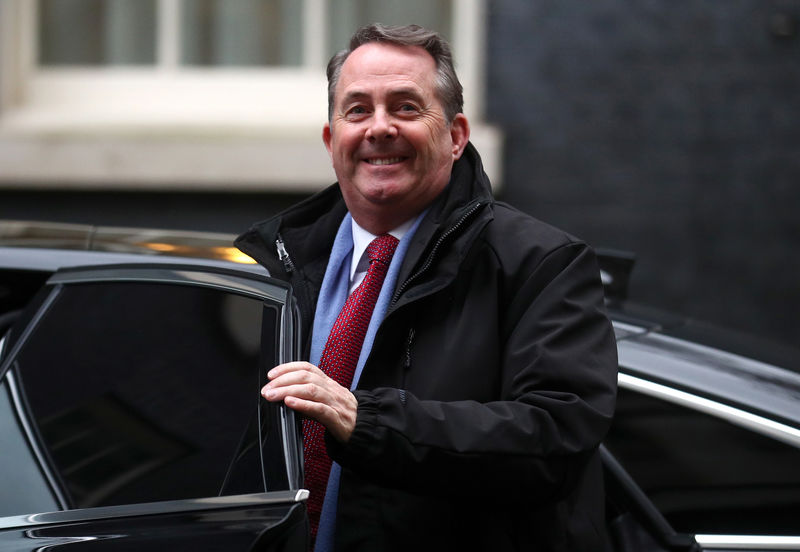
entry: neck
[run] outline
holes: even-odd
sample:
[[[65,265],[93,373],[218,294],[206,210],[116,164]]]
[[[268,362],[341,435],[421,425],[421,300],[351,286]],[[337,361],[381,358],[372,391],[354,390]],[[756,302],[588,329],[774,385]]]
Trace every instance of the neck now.
[[[387,233],[413,218],[416,214],[409,216],[402,215],[398,213],[392,213],[374,214],[372,215],[361,213],[350,212],[353,219],[360,227],[374,235],[381,235]]]

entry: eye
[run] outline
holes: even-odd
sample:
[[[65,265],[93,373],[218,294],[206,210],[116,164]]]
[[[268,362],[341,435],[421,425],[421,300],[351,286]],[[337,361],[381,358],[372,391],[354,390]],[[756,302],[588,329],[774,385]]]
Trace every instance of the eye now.
[[[407,103],[405,103],[400,105],[399,109],[402,113],[403,112],[409,113],[417,111],[417,107],[415,105]]]
[[[368,110],[366,106],[362,105],[353,105],[345,110],[345,118],[352,120],[359,120],[363,118],[368,114]]]

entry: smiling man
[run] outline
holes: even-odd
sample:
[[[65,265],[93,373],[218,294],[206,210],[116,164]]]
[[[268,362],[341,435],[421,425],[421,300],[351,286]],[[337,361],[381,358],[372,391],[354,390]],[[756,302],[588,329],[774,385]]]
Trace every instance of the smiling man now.
[[[602,288],[594,255],[585,243],[494,200],[477,151],[469,142],[469,124],[462,110],[462,89],[454,71],[449,46],[435,33],[415,26],[393,27],[373,25],[357,30],[348,47],[328,63],[329,117],[322,134],[339,183],[255,227],[239,237],[236,245],[266,266],[272,275],[292,282],[308,338],[303,361],[273,367],[262,393],[268,401],[282,401],[303,416],[304,454],[309,516],[317,550],[605,550],[602,477],[597,448],[611,422],[616,388],[616,349],[611,326],[604,313]]]
[[[449,181],[453,162],[459,158],[468,141],[469,127],[464,113],[455,113],[449,120],[436,93],[436,64],[432,56],[419,46],[408,47],[372,42],[357,48],[342,65],[336,87],[330,121],[323,129],[323,139],[332,159],[345,201],[357,224],[376,235],[387,232],[418,215],[443,191]]]

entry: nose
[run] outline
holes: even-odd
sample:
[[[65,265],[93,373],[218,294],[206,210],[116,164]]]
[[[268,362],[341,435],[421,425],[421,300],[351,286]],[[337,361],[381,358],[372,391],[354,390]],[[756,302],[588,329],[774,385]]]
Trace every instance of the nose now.
[[[375,141],[391,139],[397,136],[398,131],[395,122],[384,108],[377,108],[370,119],[366,134],[367,139],[371,141]]]

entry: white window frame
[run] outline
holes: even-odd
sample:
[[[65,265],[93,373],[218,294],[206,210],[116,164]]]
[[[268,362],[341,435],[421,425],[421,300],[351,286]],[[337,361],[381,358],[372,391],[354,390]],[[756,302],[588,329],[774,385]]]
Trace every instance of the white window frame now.
[[[327,113],[325,28],[327,0],[303,0],[304,58],[300,67],[245,68],[180,68],[176,43],[179,0],[159,0],[157,66],[91,68],[43,67],[36,66],[36,0],[1,0],[0,5],[0,187],[123,188],[306,191],[317,190],[335,180],[320,134]],[[472,138],[481,151],[488,171],[498,185],[501,139],[498,130],[482,123],[483,109],[485,23],[485,0],[454,0],[452,41],[459,75],[465,90],[465,110],[472,127]]]

